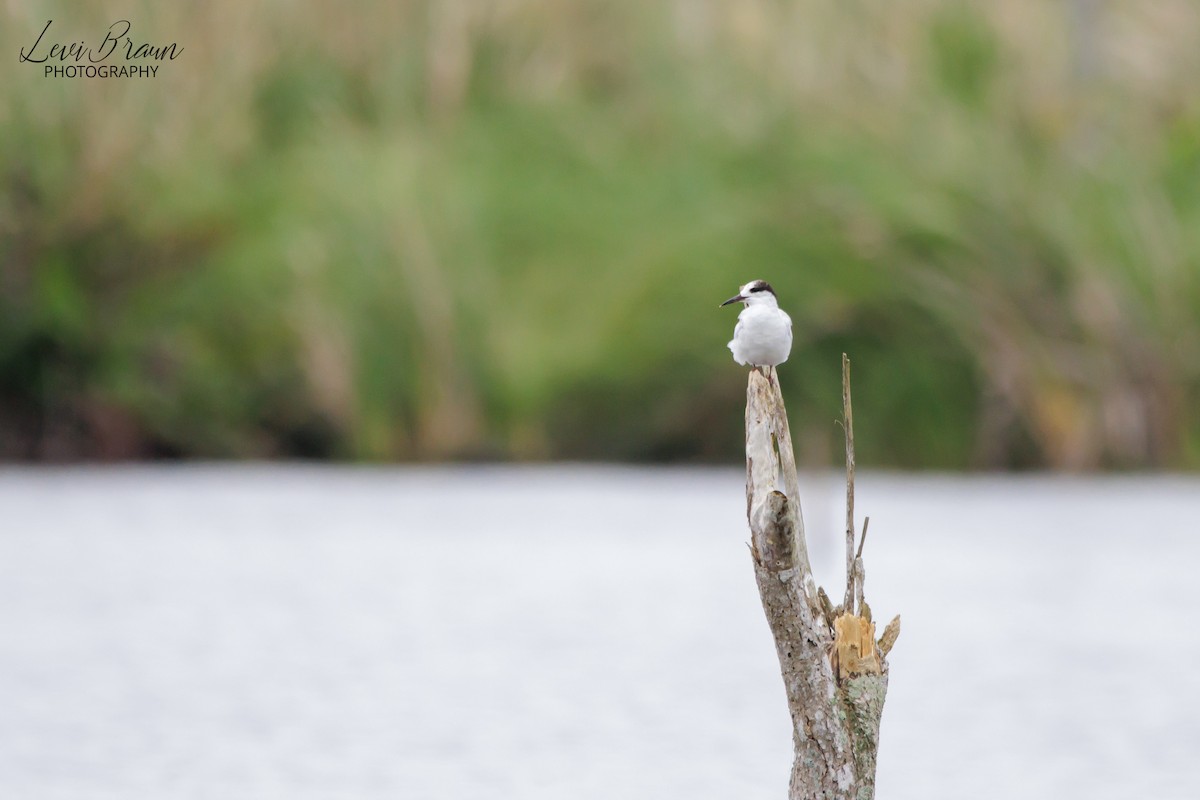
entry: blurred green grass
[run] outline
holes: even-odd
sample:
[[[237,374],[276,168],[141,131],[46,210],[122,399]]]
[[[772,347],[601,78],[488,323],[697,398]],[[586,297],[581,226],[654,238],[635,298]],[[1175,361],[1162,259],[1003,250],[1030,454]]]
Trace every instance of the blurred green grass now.
[[[0,457],[14,459],[181,457],[219,458],[736,460],[740,451],[743,376],[724,350],[736,313],[715,306],[751,277],[770,279],[795,322],[796,348],[781,374],[801,458],[814,466],[838,462],[841,351],[853,357],[860,464],[908,467],[1197,468],[1200,458],[1200,198],[1200,12],[1188,2],[990,6],[940,0],[888,6],[855,2],[545,2],[536,0],[244,5],[222,0],[207,5],[10,3],[0,33],[0,52],[16,55],[51,17],[60,40],[98,38],[113,19],[131,18],[135,38],[185,47],[152,81],[45,79],[33,64],[10,66],[0,106]]]

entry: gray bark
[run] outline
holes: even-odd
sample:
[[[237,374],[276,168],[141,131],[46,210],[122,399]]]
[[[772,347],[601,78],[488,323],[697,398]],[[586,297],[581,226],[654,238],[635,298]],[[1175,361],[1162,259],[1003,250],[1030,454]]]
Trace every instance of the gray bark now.
[[[794,760],[789,789],[789,800],[849,798],[867,800],[873,797],[880,720],[887,686],[886,654],[874,641],[874,623],[831,608],[827,597],[816,589],[808,559],[798,492],[798,479],[786,412],[773,368],[750,371],[746,407],[747,509],[756,579],[770,629],[774,637],[793,726]],[[885,631],[889,651],[899,629],[898,617]]]

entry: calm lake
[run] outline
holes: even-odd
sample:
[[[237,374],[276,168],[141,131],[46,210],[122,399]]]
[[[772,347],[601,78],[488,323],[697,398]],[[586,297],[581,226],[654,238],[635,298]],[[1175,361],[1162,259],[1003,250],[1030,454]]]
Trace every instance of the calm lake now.
[[[0,798],[262,798],[608,800],[615,798],[779,800],[785,797],[791,757],[790,727],[773,647],[758,600],[749,556],[742,471],[569,466],[399,469],[209,466],[172,468],[0,469]],[[879,798],[1200,798],[1200,620],[1200,480],[1192,477],[952,477],[867,474],[858,479],[857,508],[872,519],[865,553],[867,598],[881,621],[903,614],[881,734]],[[803,479],[803,507],[817,580],[841,595],[842,476],[824,473]]]

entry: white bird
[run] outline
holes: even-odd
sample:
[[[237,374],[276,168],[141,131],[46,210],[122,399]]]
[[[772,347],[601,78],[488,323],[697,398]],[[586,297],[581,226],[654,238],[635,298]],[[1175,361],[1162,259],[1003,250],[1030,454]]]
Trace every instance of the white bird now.
[[[722,307],[737,302],[744,302],[745,308],[740,312],[733,339],[727,344],[737,364],[765,367],[775,366],[786,361],[790,353],[792,342],[792,321],[788,314],[779,308],[773,288],[766,281],[754,280],[741,287],[738,294],[721,304]]]

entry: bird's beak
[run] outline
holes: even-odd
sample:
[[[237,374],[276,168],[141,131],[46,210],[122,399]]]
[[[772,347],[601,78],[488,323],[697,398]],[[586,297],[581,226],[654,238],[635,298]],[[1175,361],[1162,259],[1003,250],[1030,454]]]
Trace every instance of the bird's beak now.
[[[744,301],[746,298],[740,294],[729,299],[722,303],[719,307],[723,307],[731,304],[737,302]]]

